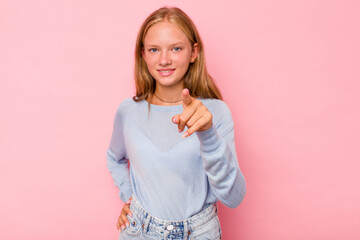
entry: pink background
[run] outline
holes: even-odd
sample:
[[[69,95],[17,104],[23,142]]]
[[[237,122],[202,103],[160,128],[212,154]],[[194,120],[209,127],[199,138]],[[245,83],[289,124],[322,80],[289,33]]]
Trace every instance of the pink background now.
[[[185,0],[171,1],[126,1],[44,0],[22,1],[1,0],[0,6],[0,239],[60,240],[65,239],[109,240],[117,239],[116,220],[122,205],[107,168],[105,152],[109,143],[116,109],[120,102],[134,93],[132,73],[135,40],[140,24],[149,13],[164,5],[175,5],[183,9],[194,20],[204,41],[208,68],[221,90],[235,120],[236,141],[239,163],[247,181],[247,194],[242,204],[233,210],[220,205],[220,215],[224,239],[242,239],[247,240],[360,239],[360,173],[360,123],[359,91],[360,67],[360,5],[358,1],[307,0],[204,1]]]

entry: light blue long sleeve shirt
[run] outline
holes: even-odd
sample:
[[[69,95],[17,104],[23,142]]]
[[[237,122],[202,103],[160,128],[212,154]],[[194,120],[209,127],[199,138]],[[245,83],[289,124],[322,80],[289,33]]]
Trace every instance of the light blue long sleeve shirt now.
[[[150,104],[150,111],[148,111],[148,101],[136,102],[129,98],[123,101],[117,109],[114,120],[113,131],[109,147],[106,152],[107,158],[107,165],[115,184],[120,190],[120,197],[123,202],[127,201],[133,194],[145,209],[154,216],[166,220],[185,220],[196,214],[211,204],[220,201],[225,205],[231,208],[237,207],[243,200],[246,190],[244,177],[239,167],[235,148],[233,124],[232,116],[228,107],[223,101],[214,99],[200,99],[213,115],[213,125],[206,131],[199,131],[186,138],[182,138],[176,125],[171,120],[174,115],[182,113],[183,105],[163,106]]]

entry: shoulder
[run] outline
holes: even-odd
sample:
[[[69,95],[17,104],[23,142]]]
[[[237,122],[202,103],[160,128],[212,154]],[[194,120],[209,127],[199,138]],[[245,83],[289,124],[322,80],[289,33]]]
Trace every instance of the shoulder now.
[[[217,99],[199,99],[208,109],[213,115],[221,115],[229,117],[231,117],[231,112],[228,106],[224,101]]]
[[[199,99],[208,109],[212,115],[213,117],[212,122],[213,120],[213,124],[216,128],[219,134],[223,136],[231,136],[233,135],[234,131],[234,122],[232,116],[232,115],[228,106],[224,101],[217,99]]]
[[[213,122],[217,128],[222,127],[227,127],[232,128],[233,124],[233,120],[231,112],[228,106],[224,101],[217,99],[199,99],[208,109],[209,110],[213,117]]]
[[[132,97],[128,97],[121,102],[117,108],[116,114],[120,117],[123,118],[128,115],[128,113],[132,111],[132,110],[136,108],[143,103],[143,101],[139,102],[135,102]]]
[[[126,112],[131,108],[134,106],[135,106],[136,102],[130,97],[129,97],[125,99],[119,104],[119,105],[117,109],[118,112]]]

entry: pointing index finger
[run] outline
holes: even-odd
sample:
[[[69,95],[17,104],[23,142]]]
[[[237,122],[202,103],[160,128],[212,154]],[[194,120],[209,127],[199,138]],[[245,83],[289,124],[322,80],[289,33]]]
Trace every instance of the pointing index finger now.
[[[185,89],[183,89],[182,93],[182,97],[183,105],[185,106],[189,106],[191,104],[192,100],[191,95],[190,97],[189,91],[186,87]]]

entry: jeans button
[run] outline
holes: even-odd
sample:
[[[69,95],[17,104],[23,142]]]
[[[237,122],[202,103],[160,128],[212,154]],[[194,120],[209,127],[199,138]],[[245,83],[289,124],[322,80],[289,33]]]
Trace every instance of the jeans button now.
[[[173,225],[168,225],[167,228],[167,230],[171,231],[174,227]]]

